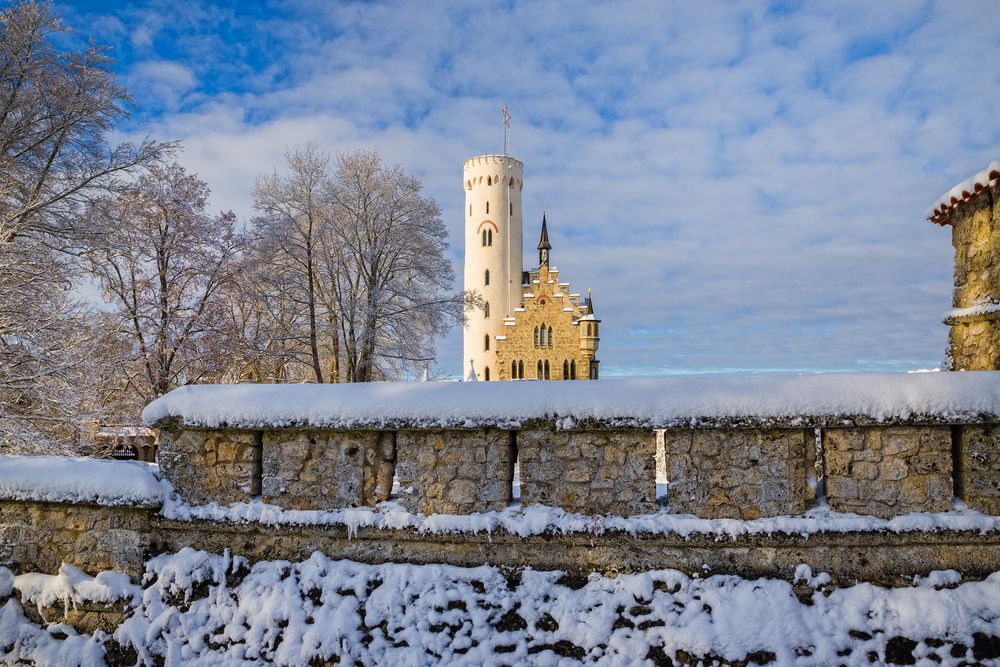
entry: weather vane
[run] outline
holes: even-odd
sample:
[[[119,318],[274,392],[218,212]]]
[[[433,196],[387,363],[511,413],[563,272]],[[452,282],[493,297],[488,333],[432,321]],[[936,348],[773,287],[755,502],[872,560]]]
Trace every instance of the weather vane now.
[[[507,131],[510,126],[510,122],[511,118],[507,104],[505,103],[502,108],[502,113],[504,129],[504,148],[503,155],[506,156],[507,154]]]

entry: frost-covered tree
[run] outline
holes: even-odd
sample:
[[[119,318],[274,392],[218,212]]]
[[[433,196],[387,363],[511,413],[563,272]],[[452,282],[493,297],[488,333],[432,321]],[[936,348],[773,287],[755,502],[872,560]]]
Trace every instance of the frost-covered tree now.
[[[251,328],[255,335],[266,331],[257,344],[274,359],[281,359],[282,380],[303,379],[318,382],[362,382],[397,377],[405,372],[419,372],[434,356],[434,338],[463,318],[466,296],[449,292],[455,279],[450,263],[444,257],[448,241],[436,202],[421,195],[420,181],[397,166],[387,166],[375,151],[361,151],[338,157],[332,174],[329,158],[311,144],[288,152],[286,173],[260,177],[255,191],[254,248],[253,272],[258,311],[270,317],[269,326]]]
[[[404,371],[417,371],[434,358],[434,338],[463,319],[464,295],[450,292],[455,279],[451,263],[446,259],[447,235],[436,201],[421,195],[421,181],[398,166],[386,165],[376,151],[359,151],[338,157],[332,194],[334,218],[328,246],[338,255],[340,278],[336,285],[335,299],[340,315],[347,380],[363,382],[395,376]]]
[[[129,97],[115,78],[105,47],[92,43],[77,51],[62,51],[56,43],[67,31],[48,3],[18,2],[0,11],[0,446],[7,451],[72,446],[82,408],[90,403],[94,392],[87,371],[95,361],[90,354],[101,329],[92,327],[94,316],[72,293],[77,267],[72,256],[92,241],[94,232],[80,216],[81,207],[91,198],[114,192],[146,165],[174,149],[172,144],[143,143],[111,146],[106,139],[115,122],[125,117]]]
[[[89,268],[99,280],[105,295],[117,315],[121,333],[132,342],[132,351],[124,367],[130,387],[148,401],[179,385],[192,382],[211,382],[220,378],[233,361],[229,358],[231,333],[225,290],[237,280],[245,239],[235,228],[235,217],[231,212],[212,216],[207,213],[208,185],[176,164],[151,166],[148,173],[113,197],[101,198],[88,207],[88,219],[100,232],[101,241],[86,253]]]

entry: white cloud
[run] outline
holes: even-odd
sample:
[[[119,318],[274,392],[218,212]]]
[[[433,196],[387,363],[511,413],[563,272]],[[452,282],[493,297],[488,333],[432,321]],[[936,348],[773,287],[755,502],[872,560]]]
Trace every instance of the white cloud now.
[[[950,305],[950,235],[922,220],[922,210],[945,189],[1000,154],[1000,130],[992,119],[1000,105],[1000,39],[994,29],[1000,14],[995,2],[808,4],[786,13],[756,3],[490,4],[392,3],[304,3],[289,6],[281,16],[247,18],[238,48],[211,32],[219,13],[203,8],[193,14],[216,17],[187,27],[191,52],[138,62],[127,71],[128,81],[156,82],[137,89],[139,104],[160,109],[159,117],[135,130],[186,141],[182,161],[211,184],[216,205],[248,217],[253,177],[279,163],[287,147],[314,139],[332,153],[372,145],[423,178],[427,192],[439,200],[454,243],[462,242],[461,160],[500,146],[499,105],[508,102],[514,116],[511,150],[526,163],[526,246],[531,249],[542,207],[548,208],[556,262],[581,291],[591,284],[604,323],[604,371],[676,368],[896,368],[933,365],[944,350],[946,331],[937,318]],[[461,369],[460,332],[454,331],[443,343],[441,364],[457,372]]]

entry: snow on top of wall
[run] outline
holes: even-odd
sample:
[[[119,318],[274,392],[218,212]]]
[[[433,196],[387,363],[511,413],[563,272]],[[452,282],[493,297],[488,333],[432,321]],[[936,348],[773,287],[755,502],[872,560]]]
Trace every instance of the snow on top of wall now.
[[[351,537],[361,529],[411,530],[431,534],[507,532],[520,538],[544,534],[602,534],[621,531],[632,535],[674,535],[686,538],[705,534],[718,539],[781,534],[807,536],[820,533],[969,531],[983,533],[1000,532],[1000,517],[989,516],[969,509],[960,501],[951,512],[909,514],[887,519],[832,511],[826,506],[816,507],[799,516],[781,516],[750,520],[728,519],[703,519],[687,514],[673,514],[667,509],[648,514],[625,517],[609,515],[584,515],[545,505],[513,506],[503,510],[461,515],[442,514],[426,515],[409,512],[396,501],[381,502],[377,506],[327,510],[304,510],[286,509],[257,500],[227,504],[192,505],[182,500],[167,481],[163,481],[164,502],[161,514],[168,519],[182,521],[206,520],[242,524],[258,524],[278,526],[344,526]]]
[[[142,417],[149,426],[177,417],[188,427],[214,427],[271,428],[293,426],[331,428],[412,426],[417,427],[515,427],[534,419],[555,419],[560,428],[571,428],[581,420],[610,427],[665,427],[714,424],[767,423],[795,426],[849,423],[853,420],[885,423],[910,419],[937,421],[962,420],[994,420],[1000,417],[1000,372],[982,371],[923,374],[843,374],[747,377],[684,377],[573,382],[383,383],[325,385],[193,385],[177,389],[147,405]]]
[[[159,506],[163,500],[155,466],[140,462],[49,456],[0,456],[0,498],[10,500],[23,500],[45,502],[90,503],[113,506],[126,505],[140,505]]]
[[[925,216],[930,220],[939,224],[947,224],[947,218],[953,209],[969,200],[982,191],[989,187],[1000,185],[1000,160],[995,160],[989,164],[987,168],[968,178],[956,185],[943,195],[929,208],[925,212]]]
[[[963,317],[989,315],[995,313],[1000,313],[1000,303],[981,303],[970,307],[962,308],[954,308],[945,312],[943,319],[946,323],[950,320]]]

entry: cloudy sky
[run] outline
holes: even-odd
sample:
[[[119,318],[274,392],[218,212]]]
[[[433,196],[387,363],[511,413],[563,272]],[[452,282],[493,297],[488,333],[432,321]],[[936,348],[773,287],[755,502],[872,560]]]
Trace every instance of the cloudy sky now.
[[[820,2],[488,2],[173,2],[57,3],[68,24],[110,45],[137,106],[125,131],[185,142],[180,161],[210,183],[214,205],[248,219],[253,178],[280,163],[287,147],[313,140],[332,153],[376,145],[386,158],[419,175],[442,209],[453,240],[451,253],[461,277],[462,160],[502,149],[501,107],[506,101],[513,116],[509,152],[525,162],[526,261],[531,260],[542,209],[547,207],[554,262],[580,292],[590,286],[603,321],[601,356],[603,376],[688,372],[877,370],[898,371],[939,365],[948,334],[939,317],[950,305],[951,233],[924,220],[924,210],[945,190],[1000,156],[1000,4],[995,0]],[[440,342],[439,366],[457,374],[461,368],[461,335],[457,329]]]

